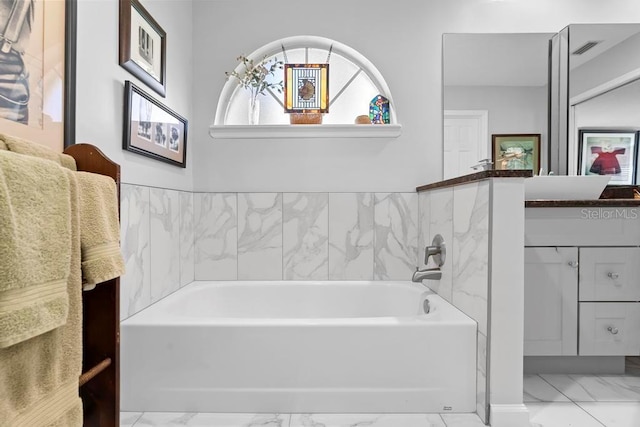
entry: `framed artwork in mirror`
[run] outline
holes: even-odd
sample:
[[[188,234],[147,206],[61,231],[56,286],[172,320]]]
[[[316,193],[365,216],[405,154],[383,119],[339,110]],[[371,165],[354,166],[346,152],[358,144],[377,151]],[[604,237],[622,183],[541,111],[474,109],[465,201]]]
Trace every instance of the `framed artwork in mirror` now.
[[[541,134],[492,134],[492,157],[495,169],[500,170],[531,170],[535,173],[538,173],[540,166],[540,156]]]
[[[0,86],[0,128],[2,133],[42,144],[56,151],[75,143],[75,96],[76,24],[77,4],[75,0],[55,1],[44,1],[23,0],[0,3],[0,19],[3,23],[0,32],[0,71],[2,82]]]
[[[125,81],[123,149],[184,168],[186,167],[186,149],[188,124],[187,120],[156,100],[129,81]]]
[[[638,132],[632,130],[579,129],[579,140],[578,175],[605,175],[612,176],[608,185],[632,185],[636,179]]]
[[[119,64],[164,98],[166,91],[166,33],[141,4],[138,0],[120,0],[119,35]]]

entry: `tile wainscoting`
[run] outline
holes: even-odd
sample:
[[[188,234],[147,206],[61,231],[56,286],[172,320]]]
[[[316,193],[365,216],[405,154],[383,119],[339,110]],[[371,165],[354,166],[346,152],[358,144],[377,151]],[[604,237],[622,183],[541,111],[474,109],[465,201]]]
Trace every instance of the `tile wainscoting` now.
[[[195,193],[127,184],[121,184],[121,240],[127,271],[121,282],[121,321],[194,280],[409,280],[418,264],[418,194],[409,193]]]

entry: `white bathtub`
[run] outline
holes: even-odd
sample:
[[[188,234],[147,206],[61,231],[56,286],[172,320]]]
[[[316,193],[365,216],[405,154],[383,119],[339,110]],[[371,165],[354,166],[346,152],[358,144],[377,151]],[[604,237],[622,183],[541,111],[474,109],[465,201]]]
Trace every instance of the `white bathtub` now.
[[[239,282],[194,282],[123,322],[121,326],[121,410],[126,411],[143,411],[287,413],[475,412],[476,323],[422,285],[408,282]],[[423,308],[425,297],[430,300],[431,312],[425,315]]]

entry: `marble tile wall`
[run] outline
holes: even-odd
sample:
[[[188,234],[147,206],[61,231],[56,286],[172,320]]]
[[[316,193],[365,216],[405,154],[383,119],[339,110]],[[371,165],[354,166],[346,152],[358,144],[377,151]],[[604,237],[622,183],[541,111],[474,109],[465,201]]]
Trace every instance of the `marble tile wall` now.
[[[328,214],[329,202],[327,193],[284,193],[283,198],[283,272],[284,280],[328,280],[328,241],[329,221]]]
[[[128,268],[121,285],[121,319],[127,318],[194,280],[409,280],[418,263],[418,219],[433,215],[419,215],[418,196],[414,193],[194,193],[126,184],[122,184],[122,248]]]
[[[236,194],[222,193],[194,193],[194,209],[195,233],[194,237],[195,267],[195,280],[237,280],[238,240],[238,225],[237,198]]]
[[[194,201],[192,193],[186,192],[127,184],[121,184],[121,246],[126,265],[126,273],[121,277],[120,302],[120,319],[125,319],[194,280]]]
[[[435,234],[441,234],[447,244],[447,258],[443,270],[442,280],[425,282],[433,290],[477,322],[478,326],[477,345],[476,399],[478,416],[484,420],[487,414],[487,328],[489,273],[488,268],[489,246],[489,181],[481,181],[453,187],[437,189],[419,194],[420,228],[418,240],[420,250],[419,259],[421,268],[425,268],[423,248],[430,243]],[[428,267],[435,266],[430,263]]]
[[[374,246],[374,280],[409,280],[417,265],[418,249],[418,197],[416,193],[376,193],[374,203],[374,227],[375,231]]]
[[[283,269],[283,242],[282,193],[243,193],[237,195],[238,201],[238,260],[237,267],[239,280],[281,280]]]
[[[374,193],[330,193],[329,198],[329,221],[331,225],[329,229],[329,280],[373,280],[374,253],[373,249],[374,233]]]
[[[418,219],[418,198],[414,193],[194,193],[195,221],[195,279],[203,280],[409,280],[417,265]]]

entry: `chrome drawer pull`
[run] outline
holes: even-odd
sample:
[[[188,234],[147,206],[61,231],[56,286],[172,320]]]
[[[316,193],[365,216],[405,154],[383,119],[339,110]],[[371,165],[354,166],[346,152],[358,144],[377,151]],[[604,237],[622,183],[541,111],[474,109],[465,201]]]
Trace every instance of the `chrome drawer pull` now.
[[[613,280],[615,280],[619,278],[619,274],[617,273],[610,272],[606,275]]]
[[[619,331],[618,328],[617,328],[610,326],[607,329],[607,331],[611,332],[610,333],[614,335],[618,334]]]
[[[568,265],[573,268],[577,268],[578,266],[578,261],[571,261],[567,263],[569,264]]]

